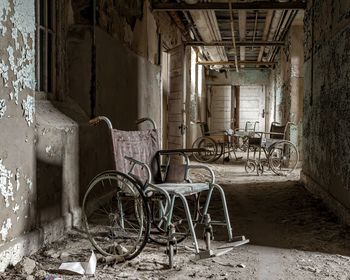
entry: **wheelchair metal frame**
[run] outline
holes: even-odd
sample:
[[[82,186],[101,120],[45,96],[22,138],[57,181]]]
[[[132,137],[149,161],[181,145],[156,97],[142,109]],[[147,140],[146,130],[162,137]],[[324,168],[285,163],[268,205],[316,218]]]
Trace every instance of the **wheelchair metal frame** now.
[[[284,126],[277,122],[272,122],[270,129],[270,132],[254,132],[249,138],[245,168],[246,172],[249,173],[256,171],[257,175],[262,175],[266,169],[271,170],[278,175],[288,175],[294,171],[299,161],[299,154],[295,145],[290,141],[286,139],[287,133],[290,126],[295,124],[291,122],[287,122]],[[250,155],[252,151],[253,155],[251,159]],[[290,164],[291,159],[295,162]],[[296,155],[291,156],[292,152]],[[265,158],[261,158],[263,154]]]
[[[128,172],[112,171],[102,172],[93,179],[92,183],[108,174],[106,181],[113,179],[117,190],[117,206],[106,218],[108,224],[112,219],[113,223],[107,230],[113,249],[111,254],[109,247],[105,250],[96,244],[98,240],[89,231],[88,211],[89,195],[94,190],[95,184],[90,184],[83,201],[83,223],[93,246],[102,254],[112,256],[118,261],[124,261],[137,256],[149,240],[153,214],[150,214],[150,203],[161,196],[159,209],[165,235],[170,268],[174,267],[174,259],[179,233],[175,231],[177,225],[173,222],[175,205],[177,198],[182,204],[185,214],[189,233],[192,239],[193,249],[197,259],[212,257],[228,252],[235,247],[250,242],[243,236],[233,236],[224,190],[215,181],[215,176],[212,170],[204,165],[191,165],[187,153],[192,151],[184,148],[183,150],[162,150],[157,152],[166,156],[181,155],[185,157],[185,170],[183,182],[152,182],[153,175],[150,166],[144,162],[129,156],[123,156],[130,164]],[[202,214],[202,218],[197,221],[193,221],[189,207],[187,197],[201,193],[206,193],[207,195]],[[219,249],[218,253],[211,249],[212,229],[213,225],[226,225],[229,243]],[[223,221],[212,221],[208,212],[210,203],[214,190],[219,192],[222,203],[224,217]],[[190,169],[202,169],[209,173],[210,181],[206,183],[192,183],[189,177]],[[195,230],[195,222],[204,225],[206,249],[200,249]],[[121,235],[123,239],[130,240],[132,253],[128,256],[128,249],[124,248],[122,244],[114,244],[113,238],[120,237]],[[118,230],[126,232],[127,222],[134,225],[132,230],[139,226],[139,234],[135,237],[131,233],[128,237],[126,233],[119,234]],[[106,122],[112,135],[113,127],[108,118],[101,116],[90,121],[90,124],[96,124],[102,121]],[[146,171],[146,178],[142,180],[133,174],[137,167]],[[122,197],[129,197],[132,201],[132,208],[124,208]],[[137,120],[137,125],[148,120],[156,130],[155,122],[148,118]],[[115,192],[111,183],[111,194]],[[94,202],[90,204],[96,208]],[[130,220],[126,221],[129,214]],[[105,241],[102,245],[107,246]],[[171,164],[168,160],[167,165]],[[106,230],[103,228],[105,234]]]

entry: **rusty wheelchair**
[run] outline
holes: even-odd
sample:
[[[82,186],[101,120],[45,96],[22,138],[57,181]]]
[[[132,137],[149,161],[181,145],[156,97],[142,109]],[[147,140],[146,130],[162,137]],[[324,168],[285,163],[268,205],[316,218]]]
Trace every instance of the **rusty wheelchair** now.
[[[270,170],[277,175],[287,176],[295,170],[299,161],[299,153],[296,145],[287,139],[291,126],[296,126],[291,122],[287,122],[285,126],[277,122],[272,122],[270,129],[270,132],[255,132],[249,138],[247,153],[247,160],[245,166],[245,172],[250,173],[256,172],[258,176],[261,175],[266,171]]]
[[[82,207],[83,212],[82,219],[87,235],[93,246],[98,252],[107,257],[114,258],[116,262],[122,262],[133,258],[140,254],[147,243],[151,241],[165,246],[170,268],[174,266],[174,257],[181,241],[191,236],[191,245],[185,248],[194,253],[197,259],[207,258],[226,253],[235,247],[250,242],[243,236],[233,236],[224,191],[215,181],[214,173],[210,168],[204,165],[192,165],[187,155],[193,149],[169,150],[159,150],[159,136],[154,122],[148,118],[140,119],[137,123],[149,122],[153,128],[136,131],[125,131],[113,129],[112,124],[106,117],[101,116],[90,121],[91,125],[104,121],[108,126],[112,141],[115,169],[98,174],[90,183],[84,196]],[[211,246],[211,241],[213,237],[213,227],[220,225],[226,227],[229,242],[214,250]],[[221,212],[222,220],[213,220],[208,211],[214,190],[219,192],[222,206]],[[206,171],[210,177],[208,182],[193,182],[189,176],[193,169]],[[197,225],[201,225],[204,229],[205,248],[200,248],[196,232]],[[199,197],[205,194],[206,196],[202,203]]]

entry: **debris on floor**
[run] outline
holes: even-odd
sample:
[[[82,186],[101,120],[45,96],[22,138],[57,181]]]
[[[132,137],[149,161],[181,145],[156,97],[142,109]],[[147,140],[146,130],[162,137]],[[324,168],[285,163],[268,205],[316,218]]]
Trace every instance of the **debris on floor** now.
[[[234,234],[244,234],[251,240],[250,244],[236,248],[225,255],[203,260],[195,260],[193,253],[185,248],[191,246],[190,239],[180,243],[175,258],[175,268],[167,269],[168,259],[164,248],[149,242],[139,256],[125,263],[103,262],[102,256],[96,253],[97,264],[95,276],[64,274],[58,269],[62,262],[85,262],[90,258],[92,246],[83,231],[75,230],[67,233],[65,237],[43,248],[35,254],[23,260],[13,268],[9,268],[0,275],[0,279],[53,280],[93,279],[110,280],[114,279],[163,280],[195,279],[242,280],[264,279],[321,280],[348,280],[350,273],[350,243],[349,228],[342,225],[330,213],[299,184],[297,175],[285,178],[269,175],[243,180],[245,172],[238,166],[227,164],[214,166],[217,180],[224,188],[229,204],[230,215],[232,219]],[[226,243],[226,231],[217,226],[214,233],[213,247],[218,247]],[[215,207],[215,203],[221,198],[215,193],[213,199],[214,206],[211,210],[212,216],[221,215]],[[201,240],[200,246],[204,246]]]

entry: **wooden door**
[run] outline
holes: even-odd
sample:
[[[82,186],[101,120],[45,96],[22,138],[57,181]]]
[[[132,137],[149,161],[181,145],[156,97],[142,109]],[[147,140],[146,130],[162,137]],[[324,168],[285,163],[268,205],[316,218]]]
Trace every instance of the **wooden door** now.
[[[185,148],[186,134],[186,125],[185,94],[184,67],[184,46],[181,45],[169,51],[169,83],[168,106],[168,148],[171,149],[181,148]]]
[[[211,103],[210,109],[211,113],[210,128],[211,131],[223,131],[231,127],[232,119],[232,101],[231,103],[232,94],[231,85],[226,86],[212,86],[211,93]]]
[[[240,117],[239,128],[244,129],[247,121],[251,122],[253,126],[255,121],[259,121],[259,124],[257,124],[256,131],[265,131],[265,121],[264,117],[265,103],[265,91],[263,86],[241,86],[240,89],[240,113],[239,111]]]

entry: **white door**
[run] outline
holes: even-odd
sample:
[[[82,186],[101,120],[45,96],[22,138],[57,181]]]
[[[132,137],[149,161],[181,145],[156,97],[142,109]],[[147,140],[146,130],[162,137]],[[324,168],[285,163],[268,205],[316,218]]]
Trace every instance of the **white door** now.
[[[211,93],[211,104],[210,108],[211,110],[210,131],[222,131],[231,128],[232,117],[231,98],[231,86],[212,86]]]
[[[259,122],[256,127],[256,131],[265,131],[265,121],[264,117],[265,111],[265,91],[263,86],[240,86],[240,105],[239,109],[240,119],[239,128],[244,130],[246,122],[251,122],[250,129],[256,121],[260,121]]]
[[[186,119],[185,101],[184,80],[184,48],[182,45],[169,51],[169,84],[168,107],[168,149],[174,149],[183,148],[185,147]]]

